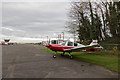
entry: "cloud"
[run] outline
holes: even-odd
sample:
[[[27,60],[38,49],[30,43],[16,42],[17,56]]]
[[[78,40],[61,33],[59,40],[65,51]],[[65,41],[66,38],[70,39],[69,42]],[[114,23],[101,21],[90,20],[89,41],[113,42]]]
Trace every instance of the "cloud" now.
[[[2,27],[0,28],[5,29],[11,31],[15,31],[13,29],[5,27]]]
[[[33,2],[3,2],[2,9],[2,26],[3,24],[2,30],[2,34],[7,36],[22,37],[30,38],[43,36],[50,35],[52,38],[51,34],[52,36],[54,32],[61,32],[65,30],[65,26],[64,28],[65,23],[67,20],[67,15],[66,15],[69,8],[69,3],[65,2],[37,2],[39,3]]]
[[[3,0],[3,2],[70,2],[72,0],[19,0],[21,1],[17,0]]]

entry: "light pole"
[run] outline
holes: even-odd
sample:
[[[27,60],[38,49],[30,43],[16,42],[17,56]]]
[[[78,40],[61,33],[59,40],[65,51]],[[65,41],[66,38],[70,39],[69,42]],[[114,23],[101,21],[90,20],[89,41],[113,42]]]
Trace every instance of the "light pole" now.
[[[64,40],[64,32],[62,32],[63,34],[63,42]]]
[[[61,34],[58,34],[58,43],[60,43],[61,39]]]
[[[48,35],[47,37],[47,44],[48,42]]]

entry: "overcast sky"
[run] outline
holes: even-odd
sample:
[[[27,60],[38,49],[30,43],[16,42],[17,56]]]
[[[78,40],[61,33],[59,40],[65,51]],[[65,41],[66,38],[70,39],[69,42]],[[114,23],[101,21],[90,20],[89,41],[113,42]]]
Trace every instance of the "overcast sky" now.
[[[70,4],[69,2],[3,2],[2,5],[2,38],[9,38],[13,41],[23,42],[29,40],[39,40],[38,38],[44,37],[44,40],[48,35],[51,39],[53,37],[57,37],[57,35],[60,31],[61,32],[65,31],[65,24],[67,20],[68,19],[67,14],[69,10]],[[68,36],[67,32],[66,35],[67,36]]]

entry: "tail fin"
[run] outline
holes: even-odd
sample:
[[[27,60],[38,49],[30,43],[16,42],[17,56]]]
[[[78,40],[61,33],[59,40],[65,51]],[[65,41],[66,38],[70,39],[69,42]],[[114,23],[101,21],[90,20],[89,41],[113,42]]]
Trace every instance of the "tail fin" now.
[[[89,46],[98,45],[98,40],[93,40],[90,44]]]

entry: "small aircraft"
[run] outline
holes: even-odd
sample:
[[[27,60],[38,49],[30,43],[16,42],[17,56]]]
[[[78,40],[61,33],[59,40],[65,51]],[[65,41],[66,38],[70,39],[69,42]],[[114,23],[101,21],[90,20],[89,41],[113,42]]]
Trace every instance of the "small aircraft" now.
[[[1,45],[13,45],[15,43],[9,42],[1,42]]]
[[[85,51],[98,51],[98,49],[102,49],[104,48],[97,43],[98,41],[97,40],[93,40],[90,44],[91,45],[84,45],[77,43],[72,42],[70,41],[66,41],[59,44],[49,44],[45,46],[50,49],[51,49],[51,50],[56,52],[56,54],[52,56],[54,57],[52,58],[56,58],[57,51],[59,51],[64,52],[60,55],[63,56],[64,56],[65,52],[68,52],[69,54],[70,59],[74,58],[73,57],[71,54],[71,52]]]

